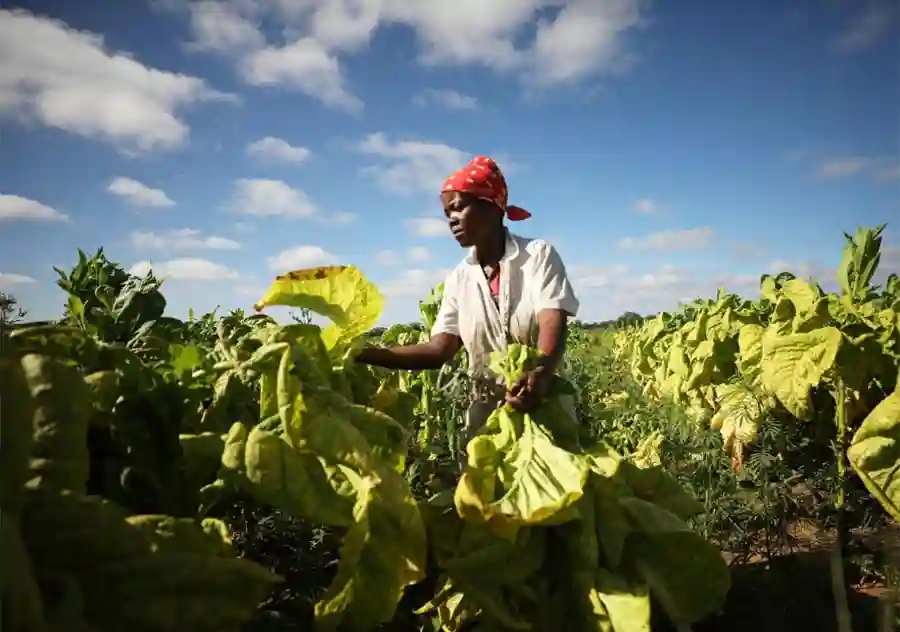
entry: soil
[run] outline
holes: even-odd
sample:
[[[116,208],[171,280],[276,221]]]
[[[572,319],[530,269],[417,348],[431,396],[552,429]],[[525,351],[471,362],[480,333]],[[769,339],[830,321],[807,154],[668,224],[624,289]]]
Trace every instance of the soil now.
[[[722,613],[693,627],[693,632],[793,632],[798,631],[837,632],[835,609],[831,589],[828,553],[824,552],[785,554],[766,563],[760,562],[732,567],[732,586]],[[885,617],[878,614],[885,603],[883,587],[868,586],[854,589],[848,596],[854,632],[867,632],[894,631],[894,626],[879,627]]]

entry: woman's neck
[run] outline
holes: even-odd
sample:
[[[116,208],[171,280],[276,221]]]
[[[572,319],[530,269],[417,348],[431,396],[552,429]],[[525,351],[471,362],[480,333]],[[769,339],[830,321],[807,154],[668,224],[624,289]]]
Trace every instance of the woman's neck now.
[[[481,266],[496,266],[505,253],[506,243],[506,230],[502,226],[499,231],[489,236],[483,243],[475,245],[475,257]]]

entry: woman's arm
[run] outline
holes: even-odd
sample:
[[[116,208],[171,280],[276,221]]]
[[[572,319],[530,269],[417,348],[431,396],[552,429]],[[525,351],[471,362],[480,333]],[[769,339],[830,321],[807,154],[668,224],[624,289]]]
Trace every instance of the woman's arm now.
[[[566,344],[568,313],[562,309],[542,309],[538,315],[538,348],[542,354],[540,364],[547,373],[553,373],[564,353]]]
[[[437,369],[451,360],[463,344],[458,336],[446,333],[439,333],[432,336],[428,342],[411,345],[388,347],[366,347],[356,356],[356,361],[362,363],[390,369],[411,370],[420,370]]]

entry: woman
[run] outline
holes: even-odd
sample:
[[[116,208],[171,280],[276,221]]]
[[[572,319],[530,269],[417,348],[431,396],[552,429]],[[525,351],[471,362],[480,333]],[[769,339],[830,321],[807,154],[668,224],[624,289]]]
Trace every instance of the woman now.
[[[513,221],[521,221],[532,216],[526,210],[508,204],[508,189],[504,176],[495,161],[485,156],[478,156],[446,180],[442,188],[441,199],[450,231],[459,244],[471,252],[446,278],[442,303],[429,342],[405,346],[364,348],[356,361],[391,369],[421,370],[438,368],[452,359],[462,345],[467,350],[473,390],[463,434],[463,446],[481,428],[492,411],[505,402],[518,410],[529,411],[539,404],[564,353],[568,318],[576,315],[579,305],[559,253],[546,241],[520,237],[509,232],[503,222],[504,216]],[[518,342],[540,349],[541,360],[508,389],[488,369],[491,352],[504,349],[509,342]]]

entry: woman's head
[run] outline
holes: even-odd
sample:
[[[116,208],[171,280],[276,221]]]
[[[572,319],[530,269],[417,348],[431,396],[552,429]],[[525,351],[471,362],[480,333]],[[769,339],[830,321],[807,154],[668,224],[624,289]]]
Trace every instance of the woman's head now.
[[[466,247],[482,243],[497,231],[502,230],[504,214],[513,222],[530,218],[530,213],[518,207],[508,205],[508,188],[504,177],[499,167],[493,159],[485,156],[476,156],[464,167],[448,177],[442,188],[441,198],[445,214],[448,218],[450,230],[460,245]]]
[[[492,202],[466,193],[455,191],[448,191],[441,194],[441,199],[445,215],[448,219],[449,227],[453,236],[462,247],[470,247],[488,240],[503,229],[503,211]]]

